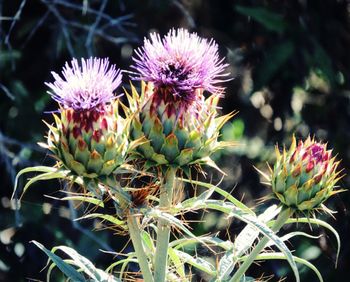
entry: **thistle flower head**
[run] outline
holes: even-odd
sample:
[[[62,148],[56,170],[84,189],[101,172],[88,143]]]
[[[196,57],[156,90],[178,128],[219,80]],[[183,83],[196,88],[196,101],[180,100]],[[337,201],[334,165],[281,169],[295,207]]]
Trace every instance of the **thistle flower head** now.
[[[119,115],[119,102],[112,92],[121,84],[121,75],[114,65],[110,65],[108,59],[91,58],[86,60],[81,59],[81,64],[75,58],[63,68],[62,77],[56,73],[52,73],[55,79],[54,83],[46,83],[53,92],[49,94],[61,105],[59,115],[54,115],[56,126],[49,125],[50,130],[48,136],[48,147],[66,168],[76,175],[81,176],[85,179],[91,179],[112,174],[125,160],[128,147],[127,136],[127,124],[124,118]]]
[[[205,99],[198,115],[193,115],[193,111],[183,111],[181,116],[178,115],[179,107],[178,103],[174,103],[162,101],[156,99],[160,93],[154,91],[153,85],[142,83],[142,87],[141,94],[138,94],[136,88],[132,86],[132,93],[126,95],[130,105],[130,111],[133,117],[130,127],[129,141],[134,141],[142,139],[144,142],[136,148],[136,158],[142,158],[146,160],[145,167],[150,166],[169,166],[178,167],[189,173],[191,166],[197,164],[207,164],[216,167],[210,156],[216,151],[234,144],[227,142],[218,141],[221,127],[235,114],[231,113],[224,116],[219,116],[217,110],[218,96],[212,95]]]
[[[82,58],[80,65],[77,59],[73,59],[69,65],[68,61],[62,71],[62,77],[53,71],[52,74],[55,80],[53,83],[46,83],[47,86],[51,88],[52,92],[49,92],[53,99],[60,103],[65,108],[71,108],[75,111],[80,111],[96,109],[103,105],[112,101],[115,97],[113,91],[120,85],[122,76],[119,69],[116,69],[115,65],[110,65],[108,59],[90,58],[86,60]]]
[[[272,174],[272,189],[276,197],[285,205],[300,211],[310,211],[315,208],[317,208],[332,195],[338,192],[334,190],[334,186],[341,177],[337,168],[339,164],[332,155],[331,150],[327,150],[327,145],[316,141],[308,137],[304,142],[300,140],[298,144],[293,136],[293,141],[289,150],[282,153],[276,148],[277,159]]]
[[[136,56],[132,58],[136,64],[132,67],[138,71],[140,75],[138,78],[149,82],[153,82],[157,88],[166,88],[174,97],[175,101],[178,100],[184,104],[188,104],[196,103],[199,98],[196,92],[197,89],[206,90],[214,94],[222,93],[224,88],[217,85],[220,82],[225,81],[225,77],[229,74],[224,72],[227,65],[223,63],[218,54],[218,46],[213,39],[209,40],[200,37],[195,33],[190,33],[184,29],[171,29],[165,37],[161,38],[159,34],[155,33],[150,34],[150,39],[144,39],[144,46],[140,48],[136,51]]]

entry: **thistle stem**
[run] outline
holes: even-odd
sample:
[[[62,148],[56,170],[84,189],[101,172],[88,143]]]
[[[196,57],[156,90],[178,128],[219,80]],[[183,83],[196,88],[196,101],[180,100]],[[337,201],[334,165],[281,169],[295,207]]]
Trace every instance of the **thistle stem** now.
[[[147,282],[153,282],[154,280],[151,271],[149,267],[148,259],[143,247],[140,229],[136,220],[136,219],[135,215],[131,214],[129,214],[127,218],[128,228],[129,228],[129,232],[138,261],[143,277],[144,281]]]
[[[168,249],[170,234],[170,226],[168,222],[163,219],[159,219],[157,226],[157,238],[156,245],[155,264],[155,268],[154,277],[156,282],[164,282],[166,278],[166,274],[168,255]],[[163,180],[163,182],[160,188],[160,196],[159,207],[162,209],[166,209],[170,207],[172,203],[174,183],[175,183],[176,172],[175,168],[170,167],[167,172]]]
[[[256,258],[264,248],[269,241],[268,237],[264,236],[260,241],[254,248],[242,265],[238,268],[234,275],[229,282],[239,282],[241,278],[245,273]],[[290,208],[283,208],[283,209],[278,216],[272,228],[271,227],[272,231],[276,232],[280,230],[280,229],[291,216],[292,216],[293,212]]]

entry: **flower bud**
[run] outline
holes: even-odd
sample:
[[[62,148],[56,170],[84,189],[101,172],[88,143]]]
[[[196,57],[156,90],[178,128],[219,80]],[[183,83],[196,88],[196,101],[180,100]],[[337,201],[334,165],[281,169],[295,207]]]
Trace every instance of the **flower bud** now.
[[[300,211],[309,211],[317,208],[332,195],[338,192],[334,190],[334,186],[341,177],[337,171],[339,163],[335,158],[331,156],[331,150],[327,150],[327,145],[317,142],[309,137],[304,142],[299,141],[298,146],[293,135],[292,145],[288,151],[284,150],[282,154],[276,146],[276,153],[277,159],[273,169],[271,178],[272,184],[272,189],[275,196],[280,200],[282,204]]]

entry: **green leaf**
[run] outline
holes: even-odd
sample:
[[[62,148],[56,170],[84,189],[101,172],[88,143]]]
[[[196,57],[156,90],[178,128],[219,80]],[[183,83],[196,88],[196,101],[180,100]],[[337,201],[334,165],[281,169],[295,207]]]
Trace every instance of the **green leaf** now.
[[[261,7],[256,7],[254,8],[237,5],[235,8],[237,12],[238,12],[249,17],[250,17],[261,24],[267,29],[281,33],[287,28],[287,24],[284,19],[282,15],[273,12],[265,8]]]
[[[274,242],[276,246],[286,257],[293,271],[297,281],[300,281],[298,270],[292,256],[291,252],[282,240],[263,222],[253,215],[248,213],[231,203],[217,200],[207,200],[201,205],[197,206],[197,209],[211,209],[220,211],[226,214],[231,217],[235,217],[241,220],[250,225],[254,226],[261,233]],[[179,206],[179,210],[185,211],[180,207]]]
[[[65,275],[70,278],[74,281],[78,281],[85,282],[86,280],[82,274],[81,274],[70,265],[65,262],[59,257],[47,249],[41,244],[40,243],[35,241],[30,241],[33,243],[46,254]]]
[[[226,252],[224,256],[221,259],[219,263],[218,278],[222,280],[228,279],[229,275],[233,269],[239,258],[249,249],[253,246],[254,242],[258,237],[260,232],[257,228],[253,225],[248,224],[239,234],[236,238],[233,244],[234,246],[230,251]],[[267,208],[263,213],[258,216],[258,220],[260,220],[265,223],[274,218],[279,213],[281,209],[276,206],[278,205],[274,205]]]
[[[337,242],[337,249],[336,260],[335,265],[337,266],[339,256],[341,245],[340,237],[338,233],[331,225],[326,222],[319,219],[313,218],[291,218],[287,220],[286,224],[295,223],[302,223],[313,224],[319,226],[321,226],[327,229],[334,234],[335,237]],[[274,221],[271,221],[267,224],[270,226],[274,224]]]
[[[22,195],[21,195],[20,199],[22,198],[30,186],[36,182],[39,181],[54,179],[59,179],[66,178],[70,172],[71,171],[65,170],[57,170],[54,172],[49,172],[40,174],[30,179],[26,184],[23,189]]]
[[[181,220],[178,219],[174,216],[168,213],[166,213],[156,209],[149,209],[146,214],[147,217],[162,219],[175,226],[181,230],[187,235],[194,239],[196,239],[200,242],[202,242],[200,238],[195,235],[183,224]]]
[[[212,188],[202,193],[198,196],[190,198],[180,203],[181,207],[186,209],[187,208],[195,208],[196,206],[202,204],[204,200],[205,201],[209,199],[215,190]]]
[[[79,272],[83,272],[94,281],[109,282],[121,282],[110,274],[102,270],[95,267],[92,262],[71,248],[66,246],[59,246],[52,248],[51,253],[55,253],[58,249],[67,255],[72,259],[67,259],[63,260],[70,265],[77,267]],[[48,272],[47,276],[48,280],[52,270],[55,266],[55,264],[51,264]],[[84,281],[90,281],[89,279]]]
[[[238,257],[239,257],[243,254],[253,245],[254,241],[258,238],[259,232],[253,225],[247,225],[239,234],[234,242],[235,253],[236,253]],[[260,220],[264,223],[266,223],[272,219],[276,216],[277,216],[280,211],[280,207],[279,209],[276,205],[273,205],[266,209],[262,214],[258,216],[259,221]]]
[[[255,213],[249,208],[240,201],[233,197],[231,194],[224,190],[212,184],[199,181],[192,180],[181,178],[177,178],[181,181],[192,184],[193,185],[198,185],[205,188],[212,189],[217,193],[224,197],[233,204],[239,208],[250,214],[255,215]]]
[[[59,246],[52,248],[51,252],[54,253],[58,250],[60,250],[66,254],[71,258],[74,265],[78,267],[85,273],[90,277],[98,281],[102,280],[102,278],[95,267],[94,266],[89,260],[82,256],[77,252],[73,249],[65,246]]]
[[[205,236],[204,237],[200,237],[202,242],[204,242],[209,245],[219,247],[224,249],[225,250],[229,250],[233,248],[233,243],[230,241],[224,241],[219,238],[215,237]],[[175,249],[182,249],[186,247],[186,246],[193,245],[199,243],[198,239],[188,238],[182,238],[173,241],[169,243],[169,246]]]
[[[105,220],[119,226],[123,228],[126,228],[126,225],[124,221],[120,220],[115,217],[111,215],[102,214],[98,213],[91,213],[93,214],[88,214],[83,216],[76,219],[75,220],[89,219],[93,219],[98,218],[104,220]]]
[[[95,197],[79,196],[68,196],[63,198],[62,198],[59,200],[66,201],[78,201],[90,203],[100,207],[104,207],[104,204],[102,200],[94,198]]]
[[[293,232],[291,232],[281,237],[280,237],[282,241],[287,241],[294,237],[299,236],[301,236],[313,239],[318,239],[322,236],[321,235],[317,236],[314,236],[309,234],[305,232],[297,231]],[[266,246],[267,247],[273,246],[274,244],[273,242],[269,242]]]
[[[44,166],[38,166],[34,167],[30,167],[20,170],[16,176],[14,186],[14,191],[12,195],[12,198],[14,198],[14,196],[17,190],[18,186],[18,181],[20,177],[21,176],[26,173],[33,172],[41,172],[45,173],[58,171],[57,170],[57,168],[55,168]]]
[[[143,243],[143,244],[151,255],[153,256],[154,252],[155,254],[156,249],[154,245],[153,240],[148,232],[147,232],[143,230],[141,232],[141,236]]]
[[[121,264],[126,264],[127,266],[127,264],[132,262],[134,263],[138,263],[138,260],[134,257],[130,256],[126,258],[113,263],[106,269],[106,272],[110,272],[117,266]],[[121,271],[121,276],[122,278],[123,274]],[[130,252],[129,254],[131,254]],[[133,252],[132,254],[134,254]]]
[[[186,275],[184,266],[178,254],[173,248],[169,248],[168,250],[168,254],[170,259],[171,260],[173,265],[181,279],[181,281],[186,281]]]
[[[258,255],[255,260],[286,260],[286,258],[284,254],[283,253],[279,253],[275,252],[277,253],[263,253]],[[293,260],[308,267],[315,272],[320,282],[323,282],[323,279],[321,274],[317,268],[311,263],[306,260],[296,256],[293,256]],[[244,256],[246,257],[242,257],[241,260],[248,258],[248,256]]]
[[[184,252],[178,250],[174,250],[179,258],[185,263],[189,264],[198,269],[212,276],[215,276],[216,274],[216,268],[212,264],[205,260],[199,257],[195,257]]]

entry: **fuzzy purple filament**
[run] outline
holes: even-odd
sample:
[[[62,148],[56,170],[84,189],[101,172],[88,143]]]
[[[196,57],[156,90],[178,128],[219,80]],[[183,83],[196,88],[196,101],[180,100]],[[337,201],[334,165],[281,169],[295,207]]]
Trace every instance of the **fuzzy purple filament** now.
[[[198,98],[195,94],[195,89],[202,89],[215,94],[221,94],[225,89],[217,84],[227,80],[228,73],[224,72],[227,65],[223,63],[224,58],[220,59],[218,52],[218,46],[213,39],[209,40],[200,37],[195,33],[190,33],[184,29],[171,29],[163,39],[159,34],[155,33],[150,34],[150,39],[144,39],[144,46],[135,51],[136,55],[132,60],[136,63],[132,67],[138,71],[139,76],[134,79],[140,79],[154,83],[156,87],[162,87],[170,89],[174,95],[179,96],[183,101],[188,103],[195,102]]]
[[[103,59],[97,58],[90,58],[86,60],[82,58],[80,65],[77,59],[72,59],[70,66],[67,61],[62,72],[62,77],[53,71],[52,74],[55,80],[53,83],[44,83],[51,88],[52,92],[48,92],[52,97],[55,100],[65,108],[71,108],[76,111],[81,111],[93,109],[97,109],[104,105],[113,101],[116,97],[113,92],[121,83],[122,76],[120,70],[116,69],[115,65],[110,65],[108,58]]]

